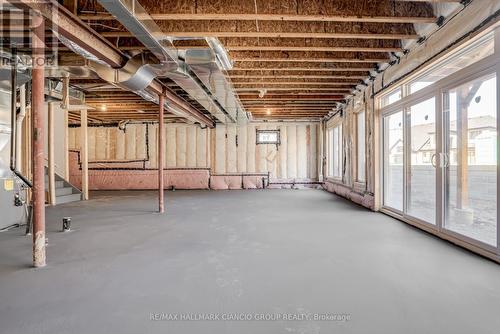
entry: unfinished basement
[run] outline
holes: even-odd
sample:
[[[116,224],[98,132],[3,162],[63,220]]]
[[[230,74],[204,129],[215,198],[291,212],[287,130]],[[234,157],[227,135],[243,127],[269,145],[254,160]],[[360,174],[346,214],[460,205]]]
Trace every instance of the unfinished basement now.
[[[57,333],[305,333],[465,333],[500,333],[499,137],[500,117],[500,0],[0,0],[0,334]]]

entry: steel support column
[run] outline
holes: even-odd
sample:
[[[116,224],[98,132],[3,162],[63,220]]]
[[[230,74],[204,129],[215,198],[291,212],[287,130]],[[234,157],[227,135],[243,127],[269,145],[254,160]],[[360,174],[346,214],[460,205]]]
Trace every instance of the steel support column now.
[[[33,134],[32,141],[33,187],[32,191],[33,197],[33,263],[34,267],[42,267],[46,265],[45,232],[45,181],[44,158],[44,87],[44,79],[45,27],[43,17],[35,15],[33,19],[34,26],[32,40],[33,65],[32,78],[32,118]]]
[[[164,131],[164,102],[165,98],[163,93],[159,95],[159,112],[158,123],[159,121],[158,130],[158,173],[159,207],[159,213],[164,213],[164,177],[163,173],[164,165],[164,135],[163,137]]]

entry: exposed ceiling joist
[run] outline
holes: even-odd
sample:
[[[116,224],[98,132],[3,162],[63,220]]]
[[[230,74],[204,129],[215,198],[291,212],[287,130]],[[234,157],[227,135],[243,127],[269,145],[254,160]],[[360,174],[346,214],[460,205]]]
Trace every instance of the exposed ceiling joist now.
[[[319,75],[311,75],[303,74],[301,75],[231,75],[230,78],[233,79],[327,79],[331,80],[340,79],[362,79],[366,76],[354,76],[356,75],[351,76]],[[234,80],[233,80],[233,83],[239,82]]]
[[[429,2],[448,2],[452,0],[418,1],[379,0],[374,1],[356,0],[337,0],[332,2],[320,0],[292,0],[293,5],[287,0],[257,0],[237,2],[226,0],[204,2],[139,0],[146,12],[145,18],[154,20],[159,29],[155,37],[173,37],[174,46],[180,49],[201,47],[199,42],[185,39],[202,39],[206,37],[217,37],[229,53],[235,65],[227,74],[244,107],[257,118],[278,119],[317,119],[324,116],[349,94],[355,86],[368,77],[377,63],[389,62],[389,53],[403,51],[404,40],[414,40],[420,38],[412,24],[433,24],[437,21]],[[86,20],[121,50],[141,51],[145,48],[97,3],[80,2],[85,8],[81,17]],[[148,112],[149,105],[136,104],[137,100],[108,97],[107,105],[108,111],[132,115],[133,106],[144,114]],[[167,79],[164,84],[177,92],[182,90]],[[98,107],[101,102],[100,96],[95,102]],[[142,15],[135,13],[140,20]]]
[[[383,23],[434,23],[436,19],[434,16],[425,17],[413,16],[358,16],[322,15],[309,15],[287,14],[264,14],[242,13],[233,13],[229,14],[219,13],[188,14],[168,13],[162,14],[151,14],[150,16],[157,21],[203,21],[207,20],[214,21],[299,21],[307,22],[309,21],[328,22],[338,22]],[[108,14],[85,14],[80,17],[85,20],[113,20],[114,18]]]
[[[234,82],[232,83],[236,86],[261,85],[279,85],[283,86],[292,85],[311,85],[334,86],[350,86],[355,85],[359,82],[354,83],[350,82],[328,82],[306,81],[298,82],[282,81],[276,82],[270,81],[264,82],[266,81],[253,81],[251,82]]]
[[[342,99],[345,97],[342,95],[322,95],[314,93],[316,95],[278,95],[272,96],[266,95],[262,98],[256,97],[247,97],[241,94],[240,95],[240,100],[243,102],[262,101],[262,102],[285,101],[289,102],[304,101],[337,101]]]
[[[462,1],[460,0],[396,0],[394,1],[401,2],[423,2],[440,3],[457,3]]]
[[[293,87],[289,88],[277,87],[266,87],[260,88],[254,87],[256,88],[235,88],[236,91],[257,91],[257,92],[263,89],[265,89],[268,91],[297,91],[301,90],[312,91],[319,91],[340,92],[350,92],[350,89],[327,88],[303,87]]]
[[[236,57],[232,59],[237,62],[298,62],[311,63],[309,62],[318,63],[374,63],[385,62],[389,60],[386,58],[370,59],[348,58],[252,58],[248,57],[244,58],[236,58]]]
[[[253,46],[226,46],[226,49],[230,51],[301,51],[332,52],[380,52],[385,53],[402,51],[402,49],[397,47],[332,47],[310,46]]]
[[[348,67],[344,68],[338,67],[298,67],[290,66],[288,63],[286,67],[246,67],[242,66],[240,67],[236,63],[231,71],[327,71],[331,72],[340,71],[349,71],[364,72],[368,72],[374,68],[368,67],[359,68],[353,67]]]
[[[398,40],[411,39],[417,39],[421,36],[415,34],[389,33],[355,33],[313,32],[251,32],[245,31],[241,32],[229,31],[222,31],[218,32],[210,31],[174,31],[172,32],[158,33],[158,38],[165,38],[169,36],[174,37],[194,38],[217,37],[240,37],[244,38],[249,37],[270,38],[325,38],[329,39],[333,38],[344,39],[394,39]],[[129,31],[105,31],[100,34],[105,37],[134,37]]]

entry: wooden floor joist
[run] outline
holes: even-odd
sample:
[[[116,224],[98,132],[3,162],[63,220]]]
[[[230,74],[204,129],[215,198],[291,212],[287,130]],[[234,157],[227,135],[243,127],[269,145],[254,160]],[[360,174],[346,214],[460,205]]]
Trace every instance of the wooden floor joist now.
[[[302,90],[311,91],[319,91],[340,92],[348,92],[351,90],[344,88],[336,88],[314,87],[291,87],[287,88],[281,87],[251,87],[247,88],[235,88],[236,91],[259,91],[263,89],[267,90],[268,91],[298,91]]]
[[[247,96],[240,94],[239,98],[243,102],[247,101],[250,102],[256,102],[260,101],[263,103],[267,101],[284,101],[284,102],[288,101],[292,102],[297,101],[314,101],[318,102],[327,101],[336,101],[344,98],[344,95],[335,95],[332,98],[330,93],[322,94],[317,92],[315,93],[311,93],[311,95],[298,95],[284,94],[275,96],[266,94],[264,97],[260,98],[257,96]]]
[[[230,77],[234,84],[239,81],[232,79],[328,79],[332,80],[339,79],[362,79],[366,76],[338,76],[332,75],[333,76],[323,75],[325,76],[318,75],[306,75],[301,75],[231,75]]]
[[[218,13],[188,14],[171,13],[153,14],[149,15],[155,20],[160,21],[207,21],[225,21],[223,20],[232,21],[299,21],[338,22],[395,23],[434,23],[437,17],[431,16],[427,17],[409,16],[351,16],[329,15],[309,15],[287,14],[263,14],[241,13],[230,13],[232,14]],[[81,19],[88,20],[108,21],[114,19],[110,14],[82,14]]]
[[[334,38],[341,39],[378,39],[411,40],[420,38],[420,36],[416,34],[388,33],[337,33],[333,32],[329,33],[319,32],[255,32],[215,31],[173,31],[166,33],[157,33],[156,38],[165,38],[169,36],[177,38],[194,38],[217,37],[237,37],[244,38],[248,37],[269,38],[323,38],[330,39]],[[100,34],[105,37],[119,37],[121,38],[134,37],[133,34],[127,31],[105,31]]]
[[[234,61],[239,62],[298,62],[329,63],[373,63],[373,64],[381,62],[387,62],[388,60],[387,58],[369,59],[344,58],[343,58],[234,58]]]
[[[248,67],[240,66],[236,63],[230,72],[235,71],[309,71],[334,72],[343,71],[364,72],[368,72],[374,68],[368,67],[342,67],[296,67],[286,64],[286,67]]]
[[[399,52],[403,50],[401,48],[393,47],[383,47],[377,48],[373,47],[331,47],[309,46],[228,46],[225,48],[229,51],[311,51],[334,52],[378,52],[382,53]]]
[[[437,19],[430,2],[457,2],[453,0],[408,1],[394,0],[369,2],[358,0],[339,0],[332,2],[316,0],[293,0],[293,7],[288,0],[236,2],[229,0],[210,2],[140,0],[140,5],[145,8],[135,13],[137,20],[151,20],[157,27],[151,30],[156,38],[171,38],[174,47],[180,50],[195,48],[208,48],[206,37],[216,37],[228,52],[233,68],[227,71],[227,77],[245,110],[260,116],[263,108],[274,108],[281,111],[279,117],[300,117],[299,110],[322,109],[321,113],[343,100],[359,84],[366,80],[380,63],[388,63],[392,53],[403,53],[406,40],[415,40],[420,38],[413,24],[435,24]],[[156,104],[144,101],[140,96],[124,92],[119,88],[83,80],[79,85],[88,92],[87,103],[96,109],[88,111],[89,121],[96,120],[110,121],[119,118],[148,119],[157,108]],[[98,3],[78,1],[78,11],[80,18],[121,51],[128,53],[148,52],[148,48]],[[178,94],[205,113],[204,108],[171,79],[162,79],[162,84]],[[165,118],[175,121],[180,120],[177,116],[168,114]],[[61,51],[71,53],[69,49],[61,44]],[[291,115],[286,116],[286,109]]]

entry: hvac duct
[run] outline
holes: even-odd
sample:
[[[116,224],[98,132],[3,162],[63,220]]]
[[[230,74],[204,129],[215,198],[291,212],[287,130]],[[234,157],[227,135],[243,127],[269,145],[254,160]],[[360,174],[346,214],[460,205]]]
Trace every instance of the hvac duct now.
[[[56,73],[51,73],[61,75],[63,71],[69,73],[74,73],[80,77],[93,77],[94,75],[112,84],[125,90],[133,92],[148,101],[159,103],[158,94],[163,94],[164,88],[155,79],[160,76],[167,76],[167,73],[174,78],[178,66],[173,60],[165,63],[159,63],[157,58],[151,55],[142,53],[131,57],[123,68],[113,68],[99,62],[95,62],[91,59],[87,58],[86,62],[87,66],[64,66]],[[195,109],[186,101],[172,93],[165,107],[174,114],[186,118],[194,123],[197,122],[213,128],[213,121]],[[74,51],[79,52],[80,48],[75,45],[70,41],[63,38],[61,42]],[[81,55],[85,58],[86,53],[82,51]]]
[[[75,15],[54,0],[43,0],[37,1],[19,0],[14,3],[17,8],[34,10],[42,15],[50,23],[50,29],[66,47],[85,58],[88,66],[57,68],[47,68],[48,75],[54,77],[61,77],[69,73],[79,77],[98,77],[97,72],[111,83],[141,95],[162,94],[164,87],[157,81],[153,79],[159,75],[164,75],[166,71],[175,71],[170,61],[176,61],[176,56],[162,58],[158,52],[152,52],[161,61],[159,65],[158,59],[151,63],[146,63],[148,56],[133,57],[129,61],[127,56],[118,51],[112,44],[97,33]],[[198,122],[210,127],[214,127],[213,120],[197,110],[185,101],[177,97],[176,102],[164,106],[174,113],[194,122]],[[144,28],[148,28],[147,22],[143,22]],[[140,35],[140,30],[136,30],[135,33]],[[149,86],[145,89],[145,84],[149,82]],[[165,51],[162,46],[160,52]]]
[[[173,80],[193,98],[197,101],[220,121],[224,123],[233,122],[241,115],[247,118],[239,101],[234,95],[232,87],[225,77],[221,64],[230,65],[229,59],[216,39],[206,39],[210,47],[207,51],[198,53],[197,50],[185,50],[181,55],[173,45],[173,38],[165,35],[137,0],[98,0],[101,5],[116,18],[128,30],[156,56],[161,64],[168,64],[172,61],[178,64],[177,68],[165,75]]]
[[[206,87],[208,87],[211,93],[229,115],[240,123],[248,120],[246,113],[243,109],[241,104],[235,93],[231,84],[227,79],[225,70],[231,68],[231,63],[225,50],[216,38],[206,38],[207,42],[211,49],[186,49],[181,53],[187,66]]]

